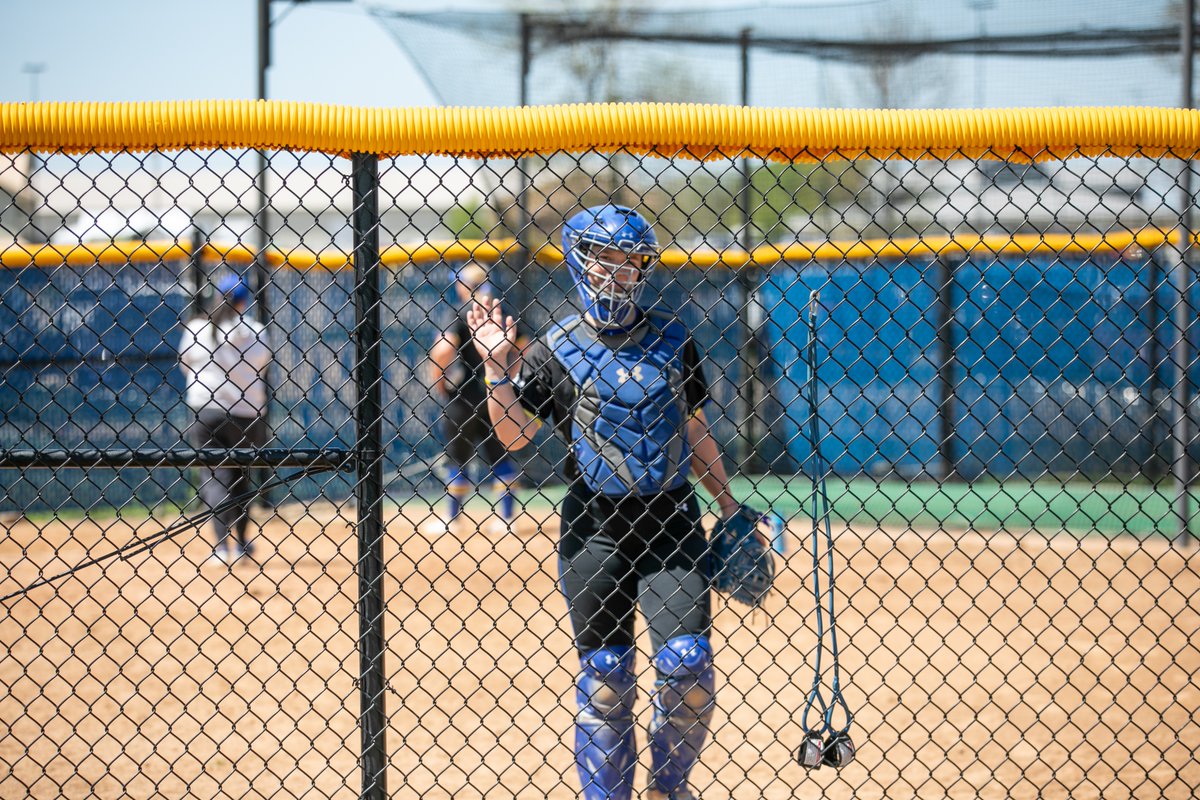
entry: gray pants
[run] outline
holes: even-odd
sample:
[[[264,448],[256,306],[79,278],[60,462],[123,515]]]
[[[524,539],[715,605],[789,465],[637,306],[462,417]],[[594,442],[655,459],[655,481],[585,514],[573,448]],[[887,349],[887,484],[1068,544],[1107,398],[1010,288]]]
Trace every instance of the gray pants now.
[[[249,494],[252,487],[249,468],[230,466],[213,468],[200,467],[200,499],[210,510],[228,503],[234,497],[242,498],[213,515],[213,521],[217,547],[224,547],[230,534],[234,534],[239,545],[246,547],[250,507],[254,498]],[[188,433],[188,439],[195,448],[222,449],[262,447],[267,437],[263,418],[235,416],[219,411],[199,411]]]

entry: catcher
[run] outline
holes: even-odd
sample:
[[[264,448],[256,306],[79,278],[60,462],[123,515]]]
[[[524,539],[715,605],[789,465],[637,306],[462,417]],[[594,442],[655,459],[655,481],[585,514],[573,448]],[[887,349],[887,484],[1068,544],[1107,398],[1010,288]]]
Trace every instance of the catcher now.
[[[755,527],[759,516],[738,504],[729,492],[725,468],[702,409],[709,396],[697,349],[685,325],[672,314],[640,303],[659,255],[655,234],[643,217],[628,208],[610,205],[587,209],[568,220],[562,229],[563,251],[584,312],[557,322],[516,361],[516,324],[489,298],[473,305],[467,314],[474,341],[483,359],[489,411],[497,438],[510,451],[528,445],[544,419],[571,445],[565,471],[569,489],[562,503],[559,568],[581,664],[576,685],[578,709],[574,748],[584,797],[590,800],[630,798],[637,755],[634,736],[635,666],[634,609],[639,603],[649,629],[657,678],[649,736],[652,767],[647,798],[691,800],[688,778],[705,742],[715,703],[709,587],[715,584],[743,601],[759,604],[773,580],[773,561]],[[689,475],[693,473],[719,504],[721,518],[710,549]]]

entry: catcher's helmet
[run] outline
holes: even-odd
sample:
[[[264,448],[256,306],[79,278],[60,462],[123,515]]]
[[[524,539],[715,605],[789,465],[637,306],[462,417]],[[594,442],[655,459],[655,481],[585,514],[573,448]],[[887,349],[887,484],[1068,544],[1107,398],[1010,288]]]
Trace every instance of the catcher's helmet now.
[[[613,327],[622,325],[644,291],[657,260],[659,250],[656,236],[649,224],[640,214],[629,208],[610,204],[586,209],[572,217],[564,224],[562,231],[563,252],[570,272],[587,314],[602,327]],[[614,259],[610,255],[615,251],[622,253],[624,258]]]

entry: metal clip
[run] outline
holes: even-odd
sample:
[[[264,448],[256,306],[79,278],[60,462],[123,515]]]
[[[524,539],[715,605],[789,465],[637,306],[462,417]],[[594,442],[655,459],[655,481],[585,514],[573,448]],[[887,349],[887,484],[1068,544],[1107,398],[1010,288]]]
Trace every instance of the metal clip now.
[[[801,766],[807,769],[815,769],[821,767],[825,762],[823,756],[824,746],[822,738],[819,732],[807,732],[796,754],[796,760]]]
[[[836,768],[840,768],[854,761],[856,754],[856,747],[846,731],[842,731],[829,736],[824,746],[823,763]]]

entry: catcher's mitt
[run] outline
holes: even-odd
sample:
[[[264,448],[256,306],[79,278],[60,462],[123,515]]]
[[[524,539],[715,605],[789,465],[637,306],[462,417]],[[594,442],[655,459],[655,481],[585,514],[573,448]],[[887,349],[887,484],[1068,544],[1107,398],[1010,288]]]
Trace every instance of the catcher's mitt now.
[[[743,504],[735,515],[717,522],[711,536],[710,570],[714,587],[734,600],[753,607],[761,606],[770,592],[775,575],[775,565],[771,552],[756,534],[758,525],[764,515]]]

